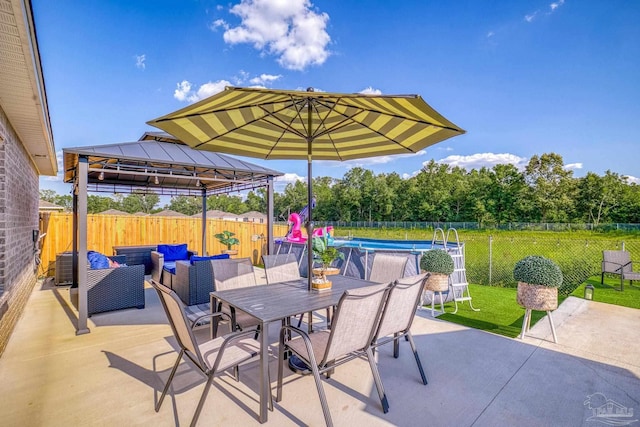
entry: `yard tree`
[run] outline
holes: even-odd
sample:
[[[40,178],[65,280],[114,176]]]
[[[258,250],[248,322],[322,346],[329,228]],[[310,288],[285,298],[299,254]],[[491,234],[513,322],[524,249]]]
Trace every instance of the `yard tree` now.
[[[562,156],[555,153],[546,153],[540,156],[533,155],[525,169],[525,178],[531,189],[531,196],[534,207],[539,214],[536,219],[542,222],[566,222],[571,221],[574,209],[575,181],[572,176],[572,171],[564,168]]]
[[[202,197],[192,196],[179,195],[171,197],[170,203],[164,207],[166,208],[190,216],[200,212],[202,212]]]
[[[123,210],[129,213],[143,212],[149,214],[150,214],[160,201],[160,197],[155,193],[147,193],[143,191],[135,191],[128,195],[121,200],[122,211]]]
[[[418,206],[418,211],[413,213],[416,215],[415,220],[422,221],[444,221],[448,220],[451,210],[450,202],[452,198],[451,193],[453,189],[453,178],[450,173],[450,167],[446,164],[440,164],[431,159],[415,177],[417,186],[417,195],[419,199]]]
[[[624,179],[619,175],[608,170],[603,177],[589,171],[586,176],[578,180],[578,190],[577,204],[581,215],[581,219],[587,222],[597,225],[602,222],[611,221],[614,209],[621,204],[625,183]]]
[[[247,206],[239,195],[222,194],[220,195],[215,195],[207,197],[207,210],[220,210],[226,212],[237,214],[244,213],[248,211]]]
[[[266,196],[265,198],[266,190],[263,186],[255,191],[257,192],[251,191],[248,192],[245,202],[246,207],[248,211],[266,212]]]
[[[293,212],[300,212],[307,204],[307,200],[308,196],[307,191],[307,185],[301,181],[297,180],[286,185],[283,196],[281,200],[282,205],[280,209],[287,212],[287,219],[289,214]]]
[[[526,183],[523,174],[512,164],[497,164],[492,169],[490,175],[490,182],[487,188],[488,191],[487,196],[490,201],[489,210],[497,223],[502,224],[519,220],[524,209],[523,201],[526,199]]]
[[[335,198],[331,188],[334,183],[334,179],[330,177],[318,177],[313,179],[313,191],[316,198],[316,205],[313,216],[314,221],[326,221],[331,220],[337,216],[335,205]]]
[[[116,201],[110,197],[91,195],[87,195],[87,212],[91,214],[103,212],[110,209],[116,209],[120,208]]]

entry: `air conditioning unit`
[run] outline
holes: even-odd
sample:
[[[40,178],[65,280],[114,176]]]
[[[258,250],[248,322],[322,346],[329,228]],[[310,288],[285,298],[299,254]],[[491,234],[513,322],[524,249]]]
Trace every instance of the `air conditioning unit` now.
[[[73,265],[72,267],[73,256],[72,252],[64,252],[56,255],[55,282],[56,285],[65,285],[72,284],[73,280]]]

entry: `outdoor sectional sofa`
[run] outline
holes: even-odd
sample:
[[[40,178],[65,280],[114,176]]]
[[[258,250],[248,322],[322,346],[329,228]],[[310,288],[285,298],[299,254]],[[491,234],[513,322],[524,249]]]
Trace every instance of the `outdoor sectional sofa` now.
[[[209,257],[201,257],[193,256],[190,261],[176,261],[175,266],[175,274],[169,273],[170,277],[168,280],[171,284],[171,288],[175,291],[182,301],[188,306],[203,304],[208,304],[210,301],[210,294],[213,290],[214,279],[211,261],[217,259],[228,259],[229,255],[223,254]]]
[[[88,316],[98,313],[130,308],[136,308],[141,309],[145,307],[144,288],[144,264],[127,266],[123,265],[118,267],[87,270],[87,298]],[[70,289],[72,303],[77,307],[78,291],[77,286]],[[111,260],[124,265],[126,260],[126,256],[110,256]]]
[[[169,245],[165,244],[159,244],[156,251],[151,251],[151,261],[152,265],[151,276],[152,279],[171,288],[171,280],[176,268],[175,263],[178,261],[189,261],[193,255],[197,255],[197,252],[188,250],[186,244]]]

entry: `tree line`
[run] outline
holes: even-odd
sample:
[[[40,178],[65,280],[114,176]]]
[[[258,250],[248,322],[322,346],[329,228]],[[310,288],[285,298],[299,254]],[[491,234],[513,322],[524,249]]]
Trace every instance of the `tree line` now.
[[[591,172],[580,178],[573,177],[573,171],[565,169],[562,157],[554,152],[533,156],[522,172],[512,164],[502,164],[470,170],[430,161],[414,176],[404,180],[397,172],[376,174],[369,170],[358,167],[350,169],[342,178],[319,177],[312,179],[316,203],[314,221],[378,221],[477,222],[482,226],[498,225],[513,222],[583,222],[597,225],[601,223],[640,223],[640,186],[629,182],[626,177],[608,170],[603,177]],[[114,197],[88,195],[88,209],[90,213],[98,213],[108,209],[117,209],[132,213],[137,212],[153,213],[158,210],[159,197],[155,194],[145,194],[137,192],[126,196],[118,195]],[[253,210],[266,213],[266,189],[249,192],[245,200],[236,195],[211,196],[207,198],[207,208],[239,214]],[[299,181],[287,185],[283,192],[274,194],[274,206],[277,219],[287,221],[289,212],[299,212],[307,203],[307,183]],[[191,215],[202,211],[201,197],[175,196],[165,208]],[[60,196],[49,189],[41,192],[41,199],[69,208],[71,204],[71,196]]]

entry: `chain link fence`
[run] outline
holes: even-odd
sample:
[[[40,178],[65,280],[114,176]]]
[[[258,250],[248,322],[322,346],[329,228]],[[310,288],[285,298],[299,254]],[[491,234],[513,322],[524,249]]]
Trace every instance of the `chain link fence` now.
[[[561,294],[568,295],[591,276],[601,275],[602,250],[628,250],[631,254],[631,259],[640,259],[640,241],[635,240],[626,241],[618,239],[599,239],[589,240],[530,237],[495,236],[465,239],[465,257],[468,282],[472,283],[495,286],[511,287],[518,285],[513,278],[513,269],[517,261],[529,255],[539,255],[551,259],[559,265],[563,273],[563,284],[559,290]]]
[[[603,232],[616,231],[627,232],[640,231],[640,224],[610,223],[595,224],[587,223],[539,223],[517,222],[502,224],[481,224],[477,222],[422,222],[400,221],[362,221],[354,222],[332,221],[320,221],[315,224],[317,226],[332,226],[335,228],[359,228],[382,229],[431,230],[438,228],[447,229],[454,228],[460,230],[483,230],[487,229],[504,230],[551,231],[594,231]]]
[[[461,240],[465,248],[465,265],[468,283],[506,287],[516,287],[517,283],[513,277],[513,268],[520,259],[530,255],[539,255],[551,259],[559,265],[563,273],[563,284],[559,291],[562,295],[568,295],[589,278],[601,275],[602,251],[607,250],[625,250],[630,252],[631,259],[636,261],[635,270],[640,270],[640,240],[637,235],[631,234],[627,237],[618,235],[610,237],[597,234],[593,237],[579,232],[572,238],[569,233],[559,233],[555,238],[552,232],[546,233],[508,232],[474,231],[461,234]],[[428,240],[435,235],[432,228],[394,228],[362,227],[362,223],[358,223],[360,227],[347,227],[341,226],[336,235],[367,237],[380,239],[403,240],[415,239]],[[545,229],[545,224],[536,224],[535,230]]]

